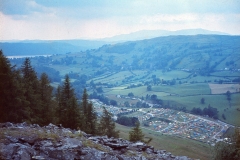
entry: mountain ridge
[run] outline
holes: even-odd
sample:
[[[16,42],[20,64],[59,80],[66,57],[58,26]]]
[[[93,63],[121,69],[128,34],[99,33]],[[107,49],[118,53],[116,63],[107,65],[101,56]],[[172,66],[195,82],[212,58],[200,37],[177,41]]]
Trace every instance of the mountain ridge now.
[[[163,36],[180,35],[197,35],[201,34],[210,35],[230,35],[227,33],[215,31],[206,30],[202,29],[185,29],[183,30],[170,31],[166,30],[142,30],[134,32],[133,32],[126,34],[117,35],[112,37],[107,38],[103,38],[102,40],[109,41],[119,42],[128,41],[141,40],[154,38]]]

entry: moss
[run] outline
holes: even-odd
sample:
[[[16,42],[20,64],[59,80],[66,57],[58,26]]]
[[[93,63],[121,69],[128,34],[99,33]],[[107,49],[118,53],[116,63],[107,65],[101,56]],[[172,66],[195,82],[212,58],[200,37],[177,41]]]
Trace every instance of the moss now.
[[[86,147],[94,148],[98,150],[100,150],[104,152],[109,152],[109,150],[100,144],[94,143],[93,141],[85,139],[83,142],[83,146]]]

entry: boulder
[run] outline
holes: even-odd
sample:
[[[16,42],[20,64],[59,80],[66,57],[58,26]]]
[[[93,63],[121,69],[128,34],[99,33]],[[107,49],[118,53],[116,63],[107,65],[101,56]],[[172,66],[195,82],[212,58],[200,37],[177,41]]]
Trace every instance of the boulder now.
[[[71,160],[78,159],[86,159],[97,160],[101,159],[108,160],[144,160],[149,159],[153,160],[157,159],[168,160],[190,160],[187,156],[175,156],[165,150],[157,150],[153,147],[149,146],[142,142],[133,143],[123,139],[104,136],[94,136],[85,133],[79,130],[77,131],[57,126],[51,123],[45,127],[41,127],[36,124],[30,125],[26,123],[14,124],[8,122],[3,124],[0,123],[0,128],[3,128],[1,135],[3,135],[0,141],[0,159],[28,160],[33,159],[63,160],[67,159]],[[19,132],[21,134],[15,134]]]

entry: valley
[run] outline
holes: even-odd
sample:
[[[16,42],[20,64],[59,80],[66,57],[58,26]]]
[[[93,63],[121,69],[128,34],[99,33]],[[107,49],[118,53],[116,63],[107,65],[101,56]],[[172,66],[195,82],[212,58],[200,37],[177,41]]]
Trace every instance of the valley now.
[[[240,113],[239,109],[240,89],[239,82],[240,84],[240,36],[206,35],[194,35],[192,36],[172,36],[160,37],[146,40],[132,41],[108,45],[104,45],[100,48],[83,51],[64,54],[56,54],[46,57],[43,56],[31,58],[32,63],[38,73],[46,72],[49,76],[52,82],[53,86],[57,86],[66,74],[69,74],[73,86],[79,99],[85,86],[90,94],[101,95],[105,96],[117,101],[118,107],[126,107],[125,102],[129,102],[129,107],[136,107],[136,102],[114,98],[118,95],[122,95],[126,96],[132,92],[135,98],[141,98],[146,100],[146,96],[156,95],[161,101],[161,107],[166,107],[172,109],[183,110],[189,112],[194,108],[204,109],[210,105],[218,110],[218,119],[232,125],[240,126]],[[11,63],[16,64],[19,68],[24,59],[11,59]],[[229,95],[225,94],[229,91]]]
[[[46,71],[51,81],[51,85],[55,88],[62,83],[65,75],[68,74],[77,97],[80,99],[84,88],[86,88],[97,113],[101,116],[102,106],[104,106],[112,113],[116,116],[122,114],[131,117],[137,117],[141,123],[142,128],[146,137],[151,137],[161,142],[151,142],[150,144],[158,148],[165,148],[176,154],[181,154],[203,159],[209,159],[211,146],[223,138],[224,133],[233,126],[240,126],[240,56],[240,36],[196,35],[193,36],[172,36],[160,37],[146,40],[132,41],[113,44],[106,44],[96,49],[75,52],[69,52],[65,54],[54,54],[50,56],[38,56],[30,58],[33,66],[39,75]],[[116,124],[118,130],[120,130],[120,136],[127,139],[127,135],[130,128],[122,125]],[[10,62],[20,68],[24,58],[11,58]],[[199,156],[196,156],[199,152],[204,153]],[[169,145],[169,143],[175,144],[175,147]],[[200,149],[198,153],[196,146]]]

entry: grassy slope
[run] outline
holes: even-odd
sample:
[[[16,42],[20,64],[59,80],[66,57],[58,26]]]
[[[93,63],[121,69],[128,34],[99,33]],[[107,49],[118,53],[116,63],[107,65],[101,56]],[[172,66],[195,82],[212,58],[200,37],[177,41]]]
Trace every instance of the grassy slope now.
[[[205,160],[211,159],[211,152],[212,148],[207,144],[202,143],[194,140],[186,139],[181,138],[172,136],[165,135],[152,131],[142,128],[142,130],[145,135],[145,137],[149,137],[153,138],[149,145],[151,145],[158,149],[163,149],[168,151],[175,155],[185,155],[191,157],[189,158],[194,158],[198,159]],[[120,137],[126,139],[128,139],[128,135],[131,128],[117,124],[116,123],[116,128],[121,131],[120,132]]]
[[[240,105],[240,94],[232,94],[231,99],[231,108],[230,105],[226,98],[226,95],[212,95],[209,87],[207,83],[195,83],[193,84],[185,84],[170,86],[153,86],[151,91],[147,91],[146,86],[143,86],[135,88],[127,89],[123,89],[126,87],[117,87],[110,89],[106,90],[105,95],[115,95],[119,94],[122,95],[126,95],[131,92],[136,96],[140,97],[144,97],[148,94],[156,94],[160,99],[164,100],[164,104],[169,103],[170,105],[185,106],[189,111],[194,107],[203,109],[204,107],[208,107],[209,103],[213,107],[218,108],[219,114],[219,119],[228,123],[235,125],[240,126],[240,112],[236,110]],[[205,98],[205,104],[200,103],[201,98]],[[115,99],[122,103],[126,100],[123,99]],[[226,120],[222,119],[222,114],[225,114]]]
[[[202,84],[186,84],[170,86],[169,85],[163,86],[154,86],[152,87],[152,91],[159,92],[165,92],[173,94],[177,94],[181,96],[193,95],[204,94],[211,94],[208,84],[204,83],[200,83]]]
[[[234,94],[230,97],[232,97],[231,104],[231,108],[229,107],[229,103],[227,100],[225,95],[210,95],[194,96],[180,97],[174,96],[162,97],[163,100],[165,100],[165,102],[170,101],[170,104],[174,104],[186,106],[187,109],[190,110],[195,107],[203,108],[208,106],[209,104],[213,107],[218,108],[219,114],[219,119],[228,123],[235,125],[240,126],[240,111],[235,110],[238,108],[239,108],[240,104],[239,98],[240,100],[240,94],[238,93],[239,94]],[[201,104],[200,101],[201,97],[205,99],[205,104]],[[224,113],[226,117],[226,121],[222,119],[222,114]],[[223,110],[225,109],[226,111]]]

